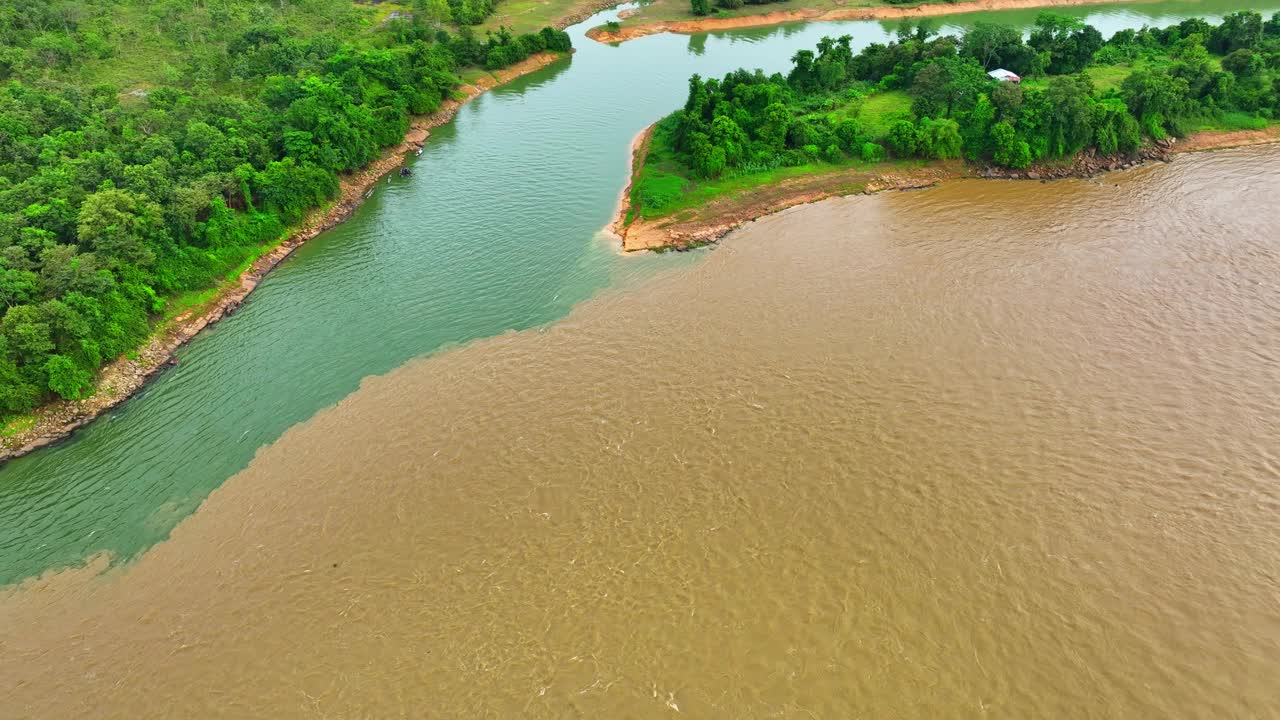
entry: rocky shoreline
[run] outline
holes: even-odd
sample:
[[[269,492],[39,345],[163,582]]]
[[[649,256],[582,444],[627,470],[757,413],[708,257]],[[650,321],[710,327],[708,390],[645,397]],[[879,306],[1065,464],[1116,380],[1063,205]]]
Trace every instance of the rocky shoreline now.
[[[625,220],[631,209],[628,194],[624,193],[617,215],[606,229],[620,239],[623,251],[686,251],[714,243],[745,223],[789,208],[834,197],[931,187],[949,179],[971,178],[1044,181],[1071,178],[1088,178],[1107,172],[1127,169],[1151,162],[1169,162],[1175,154],[1266,143],[1280,142],[1280,125],[1265,130],[1247,131],[1200,132],[1183,139],[1170,139],[1145,146],[1133,155],[1103,156],[1091,150],[1080,154],[1068,162],[1036,165],[1023,170],[971,165],[960,161],[934,162],[909,170],[871,173],[849,169],[835,169],[830,173],[792,180],[776,186],[763,186],[739,193],[732,198],[714,201],[724,207],[711,207],[702,219],[678,220],[671,218]],[[634,158],[634,153],[646,150],[652,126],[641,133],[633,143],[633,178],[643,167],[643,158]]]
[[[482,81],[459,87],[460,97],[448,100],[434,113],[414,119],[402,143],[383,151],[379,158],[361,170],[340,178],[340,195],[330,207],[316,210],[278,245],[260,257],[235,280],[219,288],[216,297],[199,310],[183,313],[155,331],[150,341],[134,353],[134,358],[124,356],[104,365],[98,373],[93,394],[82,400],[50,402],[36,409],[31,427],[0,439],[0,465],[12,459],[67,438],[76,430],[131,397],[151,379],[175,362],[172,353],[204,330],[232,314],[256,288],[263,278],[304,243],[348,219],[365,200],[380,180],[403,165],[407,157],[421,149],[431,130],[450,121],[463,105],[488,90],[540,69],[568,55],[546,52],[534,55],[519,63],[492,73]]]

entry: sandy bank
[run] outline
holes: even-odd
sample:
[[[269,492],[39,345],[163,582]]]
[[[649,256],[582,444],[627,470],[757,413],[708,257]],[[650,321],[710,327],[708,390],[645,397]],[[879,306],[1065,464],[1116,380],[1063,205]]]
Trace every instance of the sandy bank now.
[[[931,162],[917,168],[870,171],[853,168],[838,168],[826,173],[796,178],[719,198],[698,209],[690,219],[685,212],[678,217],[627,220],[630,210],[629,185],[617,214],[606,230],[619,237],[624,251],[687,249],[715,242],[744,223],[796,206],[840,196],[929,187],[946,180],[966,177],[996,179],[1050,180],[1071,177],[1087,177],[1155,160],[1167,160],[1174,154],[1280,142],[1280,125],[1263,130],[1249,131],[1198,132],[1182,139],[1148,147],[1134,158],[1108,158],[1086,153],[1065,164],[1041,165],[1018,171],[970,165],[962,161]],[[646,152],[652,125],[633,141],[633,153]],[[643,158],[632,157],[633,182],[643,168]]]
[[[383,151],[379,158],[362,169],[340,178],[340,193],[331,206],[315,210],[281,243],[258,259],[235,280],[227,282],[217,289],[215,297],[198,309],[183,313],[156,329],[150,341],[136,351],[136,359],[121,357],[103,366],[98,375],[93,395],[83,400],[50,402],[34,411],[34,425],[0,441],[0,463],[63,439],[104,412],[125,401],[168,365],[173,352],[208,327],[234,312],[254,290],[265,275],[307,241],[345,221],[364,201],[380,180],[403,165],[406,157],[420,149],[433,128],[449,122],[464,104],[490,89],[537,70],[565,57],[562,53],[540,53],[510,67],[495,71],[476,83],[459,86],[459,98],[447,100],[434,113],[414,118],[402,143]]]
[[[610,32],[601,27],[590,29],[586,36],[601,43],[615,43],[664,32],[687,34],[805,21],[812,22],[846,20],[862,20],[920,18],[985,11],[1031,9],[1043,7],[1060,7],[1105,4],[1133,0],[968,0],[951,4],[941,3],[921,5],[914,7],[878,6],[821,10],[812,8],[789,11],[777,11],[759,14],[733,17],[711,17],[681,21],[657,22],[624,27],[616,32]]]
[[[630,196],[633,185],[643,170],[654,128],[654,125],[650,125],[637,134],[633,139],[630,146],[631,174],[628,182],[621,192],[614,220],[607,226],[606,231],[625,239],[626,235],[626,220],[631,208]],[[623,249],[627,249],[625,241]]]

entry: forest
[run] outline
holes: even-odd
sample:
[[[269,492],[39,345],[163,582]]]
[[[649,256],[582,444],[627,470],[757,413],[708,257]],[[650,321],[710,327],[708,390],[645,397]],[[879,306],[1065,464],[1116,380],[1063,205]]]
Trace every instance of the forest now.
[[[926,25],[901,27],[894,42],[871,44],[855,54],[847,37],[821,39],[816,49],[796,52],[786,75],[740,69],[720,79],[690,78],[686,106],[657,124],[649,156],[652,161],[633,193],[633,202],[658,211],[688,195],[688,184],[698,179],[737,177],[794,166],[903,160],[959,158],[1011,168],[1070,158],[1089,148],[1105,155],[1134,153],[1144,142],[1182,135],[1192,129],[1259,129],[1280,118],[1280,12],[1268,19],[1255,12],[1237,12],[1216,25],[1194,18],[1164,29],[1123,30],[1109,39],[1077,19],[1052,13],[1041,14],[1028,38],[1015,28],[979,22],[961,37],[936,35]],[[1000,68],[1021,75],[1021,83],[996,81],[987,73]]]
[[[411,15],[376,20],[344,0],[170,0],[158,3],[135,0],[9,0],[0,10],[0,367],[0,418],[27,411],[53,396],[78,399],[91,391],[98,366],[141,345],[175,296],[210,287],[282,238],[309,210],[325,204],[337,194],[339,174],[363,167],[385,147],[400,143],[413,115],[431,112],[454,93],[465,67],[501,68],[540,51],[569,51],[570,38],[556,29],[516,37],[504,29],[479,37],[469,28],[445,30],[454,9],[440,0],[418,0]]]

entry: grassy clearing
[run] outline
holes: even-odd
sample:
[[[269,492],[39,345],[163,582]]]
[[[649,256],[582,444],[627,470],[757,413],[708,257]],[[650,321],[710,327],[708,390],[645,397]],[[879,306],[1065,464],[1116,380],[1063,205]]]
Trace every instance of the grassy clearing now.
[[[214,5],[197,5],[181,21],[192,29],[190,38],[183,42],[166,31],[166,21],[151,3],[116,5],[111,20],[116,31],[124,35],[110,56],[76,64],[77,83],[86,86],[106,83],[125,91],[177,82],[190,65],[214,49],[206,38],[208,27],[221,27],[226,21],[218,19]],[[284,25],[299,37],[306,38],[325,32],[361,46],[371,38],[370,31],[385,22],[393,13],[410,14],[413,6],[409,1],[355,2],[348,0],[310,0],[304,3],[272,3],[254,17],[235,17],[230,22],[248,27],[255,25]],[[567,16],[600,6],[599,0],[504,0],[482,26],[474,28],[482,38],[485,32],[507,24],[515,34],[534,32]],[[455,33],[458,29],[450,24],[446,29]]]
[[[14,436],[27,431],[34,427],[36,423],[36,416],[32,414],[27,414],[10,418],[0,426],[0,438],[6,438]]]
[[[485,29],[495,29],[504,25],[511,27],[515,34],[535,32],[546,26],[555,24],[563,18],[581,15],[600,7],[604,4],[599,0],[501,0],[493,13],[481,27]]]
[[[109,55],[77,64],[73,70],[79,85],[109,84],[124,90],[174,83],[189,66],[215,51],[217,44],[208,38],[219,33],[209,30],[229,25],[285,25],[303,39],[326,31],[344,39],[360,42],[368,35],[363,31],[376,26],[392,12],[408,8],[392,1],[375,4],[354,3],[349,0],[311,0],[305,3],[271,3],[253,11],[236,8],[228,18],[219,14],[228,10],[219,4],[197,4],[179,18],[166,17],[163,8],[154,3],[120,3],[113,6],[110,20],[113,32],[122,34]],[[171,31],[175,22],[188,29],[188,37],[178,37]]]
[[[715,8],[713,13],[706,17],[725,18],[743,17],[778,12],[816,11],[821,12],[832,10],[871,7],[888,7],[909,8],[927,4],[936,4],[946,0],[936,0],[895,5],[877,0],[853,0],[846,2],[839,0],[786,0],[788,1],[761,5],[749,5],[733,10]],[[699,19],[691,13],[689,0],[653,0],[620,23],[625,27],[659,22],[688,21]]]
[[[1216,116],[1201,118],[1188,124],[1192,132],[1206,131],[1213,132],[1229,132],[1245,130],[1253,131],[1266,129],[1270,127],[1280,126],[1280,122],[1271,121],[1242,112],[1226,112]]]
[[[900,90],[875,92],[866,97],[856,117],[866,133],[875,138],[882,138],[887,134],[890,126],[897,121],[911,118],[912,99],[907,92]]]

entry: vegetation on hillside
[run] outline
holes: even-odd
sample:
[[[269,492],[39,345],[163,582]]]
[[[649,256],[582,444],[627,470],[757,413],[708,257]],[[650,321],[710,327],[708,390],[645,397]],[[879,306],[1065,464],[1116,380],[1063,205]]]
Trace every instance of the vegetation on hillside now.
[[[97,366],[140,345],[173,296],[210,286],[284,235],[287,227],[336,195],[339,173],[358,169],[404,137],[412,115],[432,112],[456,91],[459,71],[467,66],[504,67],[538,51],[569,51],[569,36],[552,28],[517,37],[503,30],[480,39],[468,29],[452,34],[437,26],[444,9],[420,2],[413,17],[375,23],[344,0],[62,0],[9,0],[0,13],[0,417],[30,409],[52,394],[75,399],[90,391]]]
[[[692,14],[699,16],[704,16],[719,9],[734,10],[744,7],[746,5],[764,5],[779,2],[783,2],[786,0],[714,0],[714,8],[711,0],[690,0]]]
[[[1280,13],[1268,20],[1254,12],[1239,12],[1215,26],[1196,18],[1165,29],[1124,30],[1105,42],[1099,31],[1073,18],[1043,13],[1028,40],[1015,28],[979,23],[961,37],[936,37],[928,28],[904,26],[893,43],[873,44],[854,54],[848,37],[822,39],[815,51],[797,51],[788,75],[738,70],[718,79],[690,78],[686,106],[657,124],[645,169],[633,185],[632,204],[651,217],[676,208],[710,181],[743,178],[727,186],[770,182],[780,169],[878,162],[885,160],[962,158],[1013,168],[1072,156],[1091,147],[1106,155],[1133,153],[1147,138],[1159,140],[1200,127],[1264,127],[1280,114]],[[987,72],[1001,67],[1024,76],[1021,84],[994,81]]]

